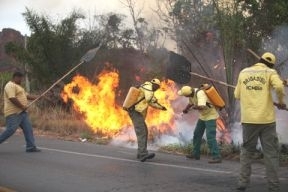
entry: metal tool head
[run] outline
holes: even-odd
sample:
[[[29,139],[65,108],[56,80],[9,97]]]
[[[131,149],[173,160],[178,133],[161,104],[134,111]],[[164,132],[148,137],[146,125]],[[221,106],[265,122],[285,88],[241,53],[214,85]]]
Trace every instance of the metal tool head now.
[[[86,62],[86,63],[91,61],[95,56],[97,51],[100,49],[101,45],[101,43],[98,47],[88,50],[85,55],[81,57],[80,61],[82,62]]]

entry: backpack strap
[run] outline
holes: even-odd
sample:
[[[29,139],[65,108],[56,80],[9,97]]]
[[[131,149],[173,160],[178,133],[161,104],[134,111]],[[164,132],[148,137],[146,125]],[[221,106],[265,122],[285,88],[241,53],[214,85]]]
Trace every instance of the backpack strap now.
[[[146,98],[144,97],[143,96],[140,100],[135,103],[130,107],[129,108],[129,109],[134,107]]]
[[[211,103],[207,102],[206,101],[206,106],[210,108],[212,108],[213,105]],[[197,93],[201,90],[203,90],[205,94],[206,94],[204,90],[200,88],[198,88],[195,93],[196,99],[197,97]]]

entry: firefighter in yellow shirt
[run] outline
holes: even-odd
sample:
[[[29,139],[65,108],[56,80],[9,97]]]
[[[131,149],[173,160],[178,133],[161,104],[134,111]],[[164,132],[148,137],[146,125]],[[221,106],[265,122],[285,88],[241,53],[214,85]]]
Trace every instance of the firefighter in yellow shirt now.
[[[282,109],[286,108],[284,101],[284,96],[285,94],[283,82],[277,73],[273,68],[276,62],[276,58],[272,53],[266,52],[261,57],[258,63],[244,69],[240,72],[234,94],[236,99],[240,99],[241,116],[241,120],[243,132],[243,144],[241,149],[240,164],[241,164],[239,180],[237,189],[240,191],[245,191],[250,181],[251,169],[251,157],[255,151],[258,139],[260,139],[265,161],[267,179],[270,192],[279,191],[278,166],[279,168],[279,145],[276,130],[275,108],[273,104],[271,89],[274,89],[277,97],[278,108]]]
[[[155,154],[153,153],[148,153],[147,149],[148,131],[147,124],[146,126],[145,120],[147,113],[148,107],[150,106],[157,109],[163,110],[167,110],[164,106],[160,105],[154,95],[155,91],[160,88],[160,80],[158,79],[152,79],[150,82],[146,82],[140,86],[140,95],[138,96],[137,103],[132,107],[128,109],[128,112],[134,126],[135,131],[137,138],[138,145],[137,158],[138,159],[142,162],[147,161],[145,160],[154,158]]]
[[[185,156],[188,157],[186,158],[200,160],[200,149],[203,135],[206,128],[206,132],[207,142],[209,147],[212,155],[212,159],[208,163],[221,163],[221,156],[216,139],[216,120],[219,116],[219,115],[215,108],[211,103],[204,91],[202,89],[194,88],[188,86],[184,86],[178,91],[178,95],[188,97],[189,99],[189,103],[183,111],[183,113],[188,113],[189,109],[191,108],[195,110],[198,110],[199,114],[199,118],[196,125],[194,132],[193,139],[193,152],[189,155]]]

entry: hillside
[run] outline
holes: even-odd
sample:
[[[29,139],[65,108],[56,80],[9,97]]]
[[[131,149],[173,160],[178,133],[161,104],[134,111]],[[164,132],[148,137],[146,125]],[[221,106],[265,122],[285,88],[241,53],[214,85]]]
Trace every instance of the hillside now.
[[[19,63],[16,62],[16,60],[6,54],[5,49],[5,45],[9,42],[14,42],[18,44],[18,43],[24,45],[24,37],[19,31],[9,28],[5,28],[0,31],[0,72],[7,71],[11,71],[21,67]]]

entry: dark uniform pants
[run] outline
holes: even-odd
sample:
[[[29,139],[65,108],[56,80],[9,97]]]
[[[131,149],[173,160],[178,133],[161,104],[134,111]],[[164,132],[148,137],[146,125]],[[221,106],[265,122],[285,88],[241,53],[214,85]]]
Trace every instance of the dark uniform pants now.
[[[129,113],[129,115],[132,121],[137,138],[138,146],[137,157],[142,158],[140,157],[144,156],[148,154],[147,148],[148,132],[147,124],[146,126],[145,120],[142,114],[134,110],[130,110]]]
[[[216,139],[216,119],[208,120],[205,121],[200,119],[197,122],[194,132],[193,141],[193,150],[192,154],[196,157],[200,157],[200,151],[202,140],[203,135],[206,128],[206,133],[207,141],[211,154],[214,159],[221,158],[221,156]]]
[[[266,170],[266,175],[268,183],[269,191],[278,192],[280,189],[278,176],[279,160],[279,144],[277,135],[276,130],[276,122],[268,124],[250,124],[244,123],[242,124],[243,132],[243,143],[241,151],[240,160],[241,168],[240,170],[239,185],[246,186],[250,182],[251,168],[251,156],[255,153],[257,143],[259,137],[263,151]]]

